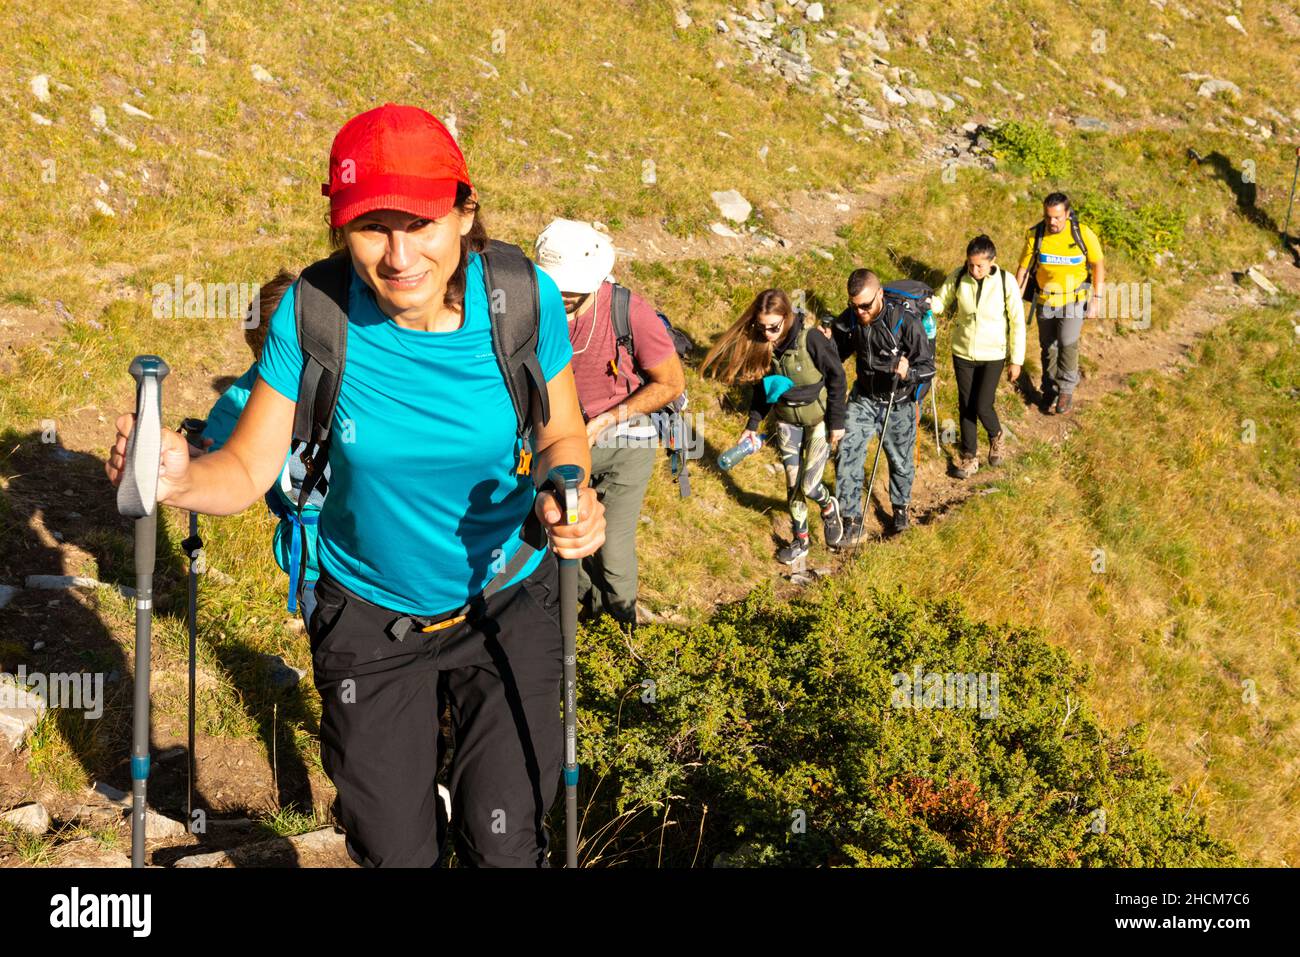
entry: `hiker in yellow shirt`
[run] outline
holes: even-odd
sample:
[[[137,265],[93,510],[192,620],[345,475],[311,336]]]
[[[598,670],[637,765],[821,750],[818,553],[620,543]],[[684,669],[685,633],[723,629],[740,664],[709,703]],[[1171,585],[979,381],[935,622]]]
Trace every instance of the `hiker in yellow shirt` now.
[[[1099,314],[1104,285],[1104,263],[1100,241],[1089,227],[1080,223],[1065,193],[1053,192],[1044,199],[1042,221],[1029,228],[1016,277],[1024,296],[1038,316],[1042,371],[1042,393],[1039,407],[1046,414],[1061,414],[1069,414],[1078,378],[1079,341],[1085,317],[1094,321]]]

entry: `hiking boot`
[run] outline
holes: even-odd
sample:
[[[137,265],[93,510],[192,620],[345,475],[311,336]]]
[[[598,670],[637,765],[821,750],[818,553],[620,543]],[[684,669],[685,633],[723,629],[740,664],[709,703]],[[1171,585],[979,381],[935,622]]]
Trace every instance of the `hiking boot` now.
[[[971,478],[978,472],[979,464],[977,455],[963,455],[955,461],[953,466],[954,474],[957,478],[964,480]]]
[[[796,536],[789,545],[783,546],[776,552],[776,558],[780,563],[788,565],[792,564],[800,558],[808,554],[810,549],[809,542],[809,535],[805,534]]]
[[[893,508],[892,534],[896,535],[906,530],[910,525],[909,506],[905,504],[899,505],[895,504]]]
[[[827,504],[821,511],[825,541],[827,546],[833,548],[839,544],[843,536],[844,529],[838,501],[833,495]]]
[[[1000,431],[997,435],[992,437],[990,441],[990,447],[988,459],[988,465],[995,467],[1001,465],[1006,456],[1006,452],[1005,433]]]
[[[1054,411],[1054,405],[1058,397],[1057,393],[1051,392],[1041,392],[1038,408],[1040,412],[1045,415],[1052,415]]]
[[[864,521],[862,517],[854,517],[850,516],[843,519],[843,533],[836,550],[841,551],[858,546],[865,537]]]
[[[1068,393],[1062,393],[1057,399],[1055,407],[1055,414],[1060,415],[1067,415],[1071,413],[1072,409],[1072,394]]]

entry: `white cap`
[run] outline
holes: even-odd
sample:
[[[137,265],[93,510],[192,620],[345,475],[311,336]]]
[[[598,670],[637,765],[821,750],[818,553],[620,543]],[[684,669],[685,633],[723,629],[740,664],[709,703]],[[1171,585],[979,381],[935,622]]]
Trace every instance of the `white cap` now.
[[[561,292],[584,294],[593,293],[609,275],[615,262],[615,250],[610,237],[598,231],[588,223],[564,219],[555,219],[541,232],[536,241],[534,254],[537,265],[552,278]]]

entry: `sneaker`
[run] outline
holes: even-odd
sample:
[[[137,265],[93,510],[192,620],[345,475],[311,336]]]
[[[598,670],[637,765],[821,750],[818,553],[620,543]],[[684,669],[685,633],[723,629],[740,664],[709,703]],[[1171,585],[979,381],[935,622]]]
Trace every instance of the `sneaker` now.
[[[792,564],[800,558],[808,554],[810,548],[808,534],[796,536],[791,543],[778,549],[776,557],[780,563],[788,565]]]
[[[990,447],[988,459],[988,464],[995,467],[1001,465],[1006,456],[1005,432],[1000,432],[990,440]]]
[[[906,530],[910,525],[909,506],[905,504],[901,505],[894,504],[893,507],[893,517],[892,530],[895,535],[899,534]]]
[[[832,496],[827,505],[821,512],[825,542],[828,547],[836,547],[840,542],[843,536],[844,529],[838,501]]]
[[[1056,399],[1055,414],[1060,415],[1067,415],[1071,413],[1072,409],[1072,394],[1068,393],[1063,393]]]
[[[963,480],[971,478],[978,472],[979,464],[978,457],[974,455],[967,456],[963,455],[955,461],[953,466],[955,476]]]

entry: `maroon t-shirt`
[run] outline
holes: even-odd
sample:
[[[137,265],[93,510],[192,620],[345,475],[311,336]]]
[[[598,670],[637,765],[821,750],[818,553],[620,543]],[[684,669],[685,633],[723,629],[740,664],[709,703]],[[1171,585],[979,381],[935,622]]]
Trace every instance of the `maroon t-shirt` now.
[[[643,384],[635,367],[652,368],[675,354],[674,346],[664,324],[652,306],[634,292],[630,296],[630,320],[636,361],[617,345],[611,316],[612,284],[605,281],[596,292],[591,306],[575,317],[568,317],[569,336],[573,349],[572,363],[579,400],[589,420],[616,407]],[[618,351],[616,375],[610,364]]]

